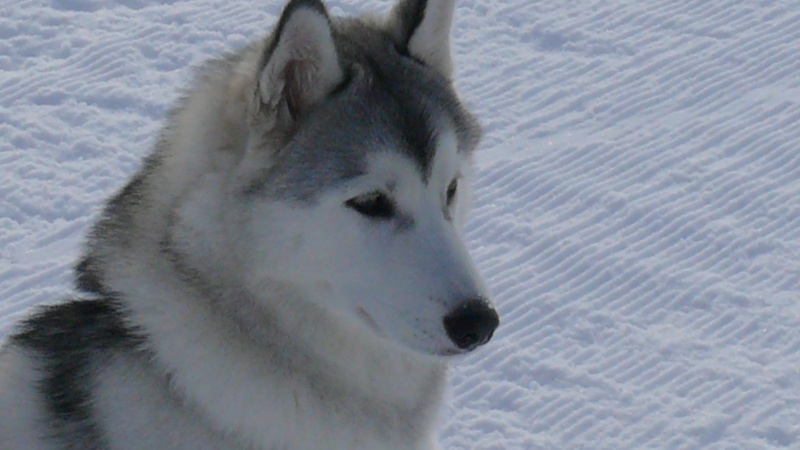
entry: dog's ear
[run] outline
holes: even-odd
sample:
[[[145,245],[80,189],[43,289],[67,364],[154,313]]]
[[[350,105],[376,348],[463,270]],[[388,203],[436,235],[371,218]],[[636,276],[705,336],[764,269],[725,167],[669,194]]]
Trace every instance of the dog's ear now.
[[[291,0],[285,8],[264,53],[257,81],[256,110],[273,121],[272,125],[287,125],[295,122],[304,116],[329,95],[343,81],[343,74],[334,40],[331,22],[326,9],[320,0]]]
[[[451,78],[453,73],[453,65],[451,53],[450,36],[455,0],[400,0],[391,13],[389,19],[389,26],[395,37],[401,50],[418,59],[427,65],[437,70],[447,78]]]

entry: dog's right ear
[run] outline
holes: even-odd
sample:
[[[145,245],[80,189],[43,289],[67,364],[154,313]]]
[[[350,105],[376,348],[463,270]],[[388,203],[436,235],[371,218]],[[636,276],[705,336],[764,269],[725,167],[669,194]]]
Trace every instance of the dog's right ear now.
[[[327,97],[343,80],[343,75],[334,41],[332,25],[326,9],[320,0],[291,0],[285,8],[263,55],[257,82],[254,110],[255,116],[266,120],[271,129],[277,126],[289,126],[310,112],[316,105]]]
[[[400,50],[416,58],[427,65],[437,70],[447,78],[452,78],[453,72],[453,63],[451,54],[450,35],[455,5],[455,0],[400,0],[389,15],[389,29],[394,35]]]

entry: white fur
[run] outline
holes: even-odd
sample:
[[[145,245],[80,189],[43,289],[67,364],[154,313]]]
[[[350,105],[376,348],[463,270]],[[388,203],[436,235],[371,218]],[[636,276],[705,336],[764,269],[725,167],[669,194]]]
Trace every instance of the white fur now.
[[[129,450],[216,449],[234,449],[244,447],[241,443],[209,428],[202,414],[187,404],[182,404],[183,399],[174,394],[165,396],[168,391],[164,384],[163,375],[141,364],[139,360],[129,360],[121,356],[97,373],[96,382],[95,403],[100,421],[106,436],[122,448]],[[126,426],[118,426],[121,422]]]
[[[223,323],[210,311],[196,306],[197,299],[187,297],[166,268],[152,267],[152,273],[132,273],[119,280],[120,287],[136,288],[140,302],[136,305],[135,319],[142,323],[159,351],[156,362],[172,373],[174,386],[191,401],[218,434],[240,436],[243,444],[258,448],[316,449],[382,449],[435,448],[408,442],[405,436],[380,436],[380,430],[370,426],[368,417],[358,417],[358,412],[337,411],[338,405],[330,403],[311,392],[302,373],[276,373],[275,369],[248,337],[240,335],[232,325]],[[425,395],[439,396],[442,386],[420,390],[429,380],[444,374],[442,363],[436,360],[388,353],[365,335],[351,335],[304,308],[291,309],[290,292],[277,290],[275,300],[285,303],[284,325],[292,334],[275,333],[270,336],[285,358],[302,357],[301,353],[293,354],[292,350],[298,347],[313,351],[327,363],[327,369],[342,389],[369,392],[375,402],[387,405],[385,413],[391,415],[396,405],[409,405],[422,400]],[[194,435],[196,426],[179,415],[168,414],[160,419],[178,435]],[[417,430],[429,440],[435,435],[435,423],[430,411],[419,411],[428,415],[429,430]],[[135,283],[141,274],[159,283],[160,289],[154,289]],[[108,397],[108,408],[113,411],[122,399],[117,395]],[[147,406],[158,393],[143,392],[148,397],[141,403]],[[170,295],[173,301],[160,302],[164,295]],[[144,428],[142,433],[159,431]],[[152,442],[158,442],[161,436],[155,435]],[[295,361],[301,368],[303,361]],[[167,289],[171,284],[176,290]]]

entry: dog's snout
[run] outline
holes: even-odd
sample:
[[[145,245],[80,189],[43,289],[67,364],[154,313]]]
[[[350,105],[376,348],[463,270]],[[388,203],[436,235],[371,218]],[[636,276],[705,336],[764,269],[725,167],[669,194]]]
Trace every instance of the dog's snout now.
[[[496,311],[489,306],[485,301],[479,299],[466,302],[462,304],[446,316],[443,321],[446,332],[453,343],[462,350],[471,350],[488,342],[499,324],[499,317]]]

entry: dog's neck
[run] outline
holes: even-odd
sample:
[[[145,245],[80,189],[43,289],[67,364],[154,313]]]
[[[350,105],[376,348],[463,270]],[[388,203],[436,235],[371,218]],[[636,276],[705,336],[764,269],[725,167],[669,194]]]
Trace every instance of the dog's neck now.
[[[268,301],[231,288],[220,290],[201,274],[176,265],[175,258],[161,259],[157,265],[142,262],[114,264],[115,270],[103,275],[114,292],[120,292],[133,324],[140,328],[147,339],[156,365],[162,367],[173,388],[220,432],[251,436],[253,446],[274,441],[276,436],[284,436],[288,448],[304,448],[302,441],[316,442],[311,434],[322,433],[332,444],[330,448],[363,448],[365,443],[392,448],[391,442],[408,442],[409,435],[421,443],[419,448],[428,448],[435,431],[436,418],[446,382],[446,364],[440,360],[415,354],[370,333],[366,327],[357,326],[301,298],[296,293],[275,284]],[[338,436],[336,429],[347,429],[336,422],[341,420],[363,424],[365,436]]]

